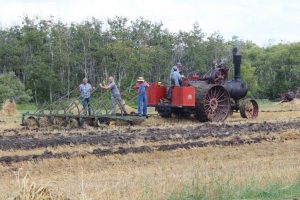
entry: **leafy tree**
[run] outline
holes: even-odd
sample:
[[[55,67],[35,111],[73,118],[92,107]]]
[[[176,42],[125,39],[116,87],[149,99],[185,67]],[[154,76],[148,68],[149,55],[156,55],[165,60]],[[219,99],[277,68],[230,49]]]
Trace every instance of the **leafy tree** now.
[[[16,76],[14,72],[8,72],[10,73],[5,73],[0,75],[0,102],[3,102],[7,99],[13,99],[18,102],[26,102],[30,101],[31,97],[31,92],[30,90],[26,90],[24,85]]]
[[[226,41],[221,34],[217,33],[206,35],[201,28],[201,24],[195,23],[192,31],[181,31],[173,33],[164,27],[162,23],[155,23],[141,18],[131,21],[123,17],[117,17],[105,20],[91,19],[79,23],[65,24],[52,18],[47,20],[37,18],[33,19],[25,17],[21,25],[8,28],[0,29],[0,73],[14,72],[25,87],[33,92],[33,100],[37,103],[47,101],[53,101],[58,97],[70,93],[77,88],[83,77],[87,77],[93,85],[108,78],[108,76],[113,75],[120,87],[121,91],[130,93],[130,89],[138,76],[143,76],[149,81],[161,81],[167,83],[169,78],[170,68],[178,61],[182,62],[185,75],[192,70],[200,70],[204,72],[210,69],[214,60],[225,59],[232,68],[232,57],[231,52],[233,47],[238,47],[242,53],[243,58],[242,67],[242,77],[251,90],[250,96],[264,98],[275,98],[277,94],[297,89],[300,85],[300,43],[279,44],[266,47],[260,47],[250,41],[244,41],[235,36],[230,41]],[[231,69],[231,78],[233,73]]]

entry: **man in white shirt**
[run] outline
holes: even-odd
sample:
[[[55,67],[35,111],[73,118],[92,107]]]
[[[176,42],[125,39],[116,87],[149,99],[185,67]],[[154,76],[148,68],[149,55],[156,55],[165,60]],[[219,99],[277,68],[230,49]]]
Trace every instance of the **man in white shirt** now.
[[[88,83],[88,79],[86,78],[84,78],[82,82],[82,84],[80,84],[79,88],[81,96],[82,104],[85,111],[88,110],[88,114],[91,115],[91,109],[90,105],[91,97],[92,87],[90,83]]]

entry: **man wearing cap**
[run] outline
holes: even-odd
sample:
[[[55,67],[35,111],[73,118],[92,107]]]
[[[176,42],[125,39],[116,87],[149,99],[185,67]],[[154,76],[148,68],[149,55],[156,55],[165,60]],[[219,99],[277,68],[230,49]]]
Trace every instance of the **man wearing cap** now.
[[[79,85],[79,89],[81,96],[82,104],[85,111],[88,110],[88,114],[91,115],[91,110],[90,103],[91,97],[92,87],[89,82],[88,84],[88,79],[86,78],[84,78],[82,82],[83,83]]]
[[[177,65],[172,67],[172,68],[170,76],[171,86],[168,91],[167,99],[171,100],[172,96],[172,91],[175,86],[181,86],[182,84],[182,76],[179,72],[178,65],[179,67],[179,63],[177,63]],[[180,65],[181,67],[181,64]]]
[[[171,70],[170,77],[171,75],[174,70],[175,67],[180,74],[182,70],[182,64],[179,62],[177,62],[176,65],[173,66]],[[171,77],[170,78],[171,80]]]
[[[99,86],[104,89],[107,90],[111,90],[112,94],[111,98],[112,104],[112,110],[111,115],[115,115],[116,113],[116,105],[118,104],[119,108],[120,106],[121,113],[122,115],[127,114],[125,109],[125,105],[123,103],[123,99],[122,101],[121,95],[117,86],[115,83],[114,79],[111,75],[109,78],[109,85],[105,86],[100,83]]]
[[[139,77],[139,79],[137,79],[137,83],[134,87],[134,89],[138,90],[138,115],[141,116],[146,116],[147,118],[147,93],[146,91],[149,86],[149,84],[145,81],[143,77]]]

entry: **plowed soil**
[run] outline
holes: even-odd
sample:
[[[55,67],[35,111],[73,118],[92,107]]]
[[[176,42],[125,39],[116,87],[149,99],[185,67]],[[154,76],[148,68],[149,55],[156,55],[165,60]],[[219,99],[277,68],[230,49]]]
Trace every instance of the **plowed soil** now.
[[[47,120],[43,120],[43,125],[39,128],[31,128],[19,126],[21,117],[0,117],[0,199],[11,199],[12,194],[24,191],[24,185],[30,189],[32,185],[47,186],[53,194],[61,194],[68,199],[109,199],[113,200],[124,199],[170,199],[171,194],[179,194],[188,185],[197,181],[209,191],[219,191],[220,185],[226,189],[228,185],[234,189],[251,185],[262,187],[278,180],[286,181],[286,185],[290,185],[298,179],[300,170],[300,111],[290,111],[278,109],[260,113],[258,118],[254,120],[247,120],[240,117],[239,113],[235,113],[223,123],[201,123],[192,119],[180,119],[176,118],[164,119],[156,116],[152,116],[141,124],[131,126],[127,124],[113,124],[101,126],[97,128],[86,125],[82,128],[60,126],[58,121],[56,126],[49,126]],[[32,181],[26,185],[23,178],[28,173]],[[209,196],[208,199],[219,199],[214,196]]]
[[[298,132],[291,135],[290,131],[287,135],[286,131],[300,129],[300,119],[296,118],[295,119],[286,121],[270,122],[230,123],[217,124],[209,123],[200,124],[193,126],[178,128],[139,128],[133,129],[130,127],[117,130],[80,129],[66,133],[62,130],[51,131],[44,129],[27,130],[26,128],[12,129],[8,129],[0,131],[0,151],[5,152],[16,152],[9,155],[0,155],[0,164],[11,164],[16,162],[29,161],[37,161],[52,158],[61,158],[82,157],[89,155],[105,156],[115,154],[141,153],[145,152],[164,151],[169,151],[179,149],[183,149],[198,148],[210,146],[229,146],[258,143],[264,142],[281,141],[293,139],[300,139]],[[75,147],[79,145],[89,145],[89,149],[82,152],[77,151]],[[56,151],[58,147],[70,147],[67,151]],[[16,153],[20,150],[29,151],[24,155],[20,155]],[[38,153],[33,152],[36,149],[43,150]]]

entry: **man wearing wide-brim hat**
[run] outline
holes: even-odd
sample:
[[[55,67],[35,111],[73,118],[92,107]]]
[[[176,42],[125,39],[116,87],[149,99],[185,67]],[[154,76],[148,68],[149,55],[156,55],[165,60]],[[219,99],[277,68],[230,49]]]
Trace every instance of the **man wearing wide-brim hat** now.
[[[134,87],[134,89],[138,90],[138,114],[139,116],[143,116],[147,117],[147,87],[149,87],[149,85],[142,76],[137,79],[137,83]]]

